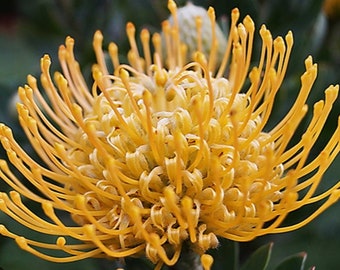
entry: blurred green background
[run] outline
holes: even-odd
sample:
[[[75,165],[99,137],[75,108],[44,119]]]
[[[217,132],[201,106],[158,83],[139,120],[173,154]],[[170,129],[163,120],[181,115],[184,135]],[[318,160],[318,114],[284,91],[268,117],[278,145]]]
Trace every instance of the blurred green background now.
[[[131,21],[135,24],[138,32],[145,26],[152,32],[160,30],[160,23],[168,17],[167,0],[120,1],[112,0],[96,0],[92,1],[78,0],[1,0],[0,11],[0,120],[13,128],[16,137],[30,152],[28,144],[19,127],[13,111],[13,102],[18,85],[25,85],[27,73],[39,77],[39,59],[45,52],[52,56],[52,69],[58,70],[57,50],[59,45],[63,43],[68,34],[76,39],[76,55],[86,76],[90,78],[90,68],[94,60],[92,49],[92,38],[95,30],[100,29],[104,35],[104,44],[114,40],[119,46],[122,56],[127,52],[128,46],[125,30],[126,22]],[[329,11],[323,8],[324,0],[240,0],[236,1],[198,0],[192,2],[203,7],[214,6],[219,22],[228,22],[231,9],[238,6],[242,18],[249,13],[255,22],[257,31],[264,22],[274,36],[286,34],[288,30],[293,30],[295,43],[286,78],[277,99],[277,103],[270,124],[272,125],[285,114],[300,88],[300,77],[304,70],[304,59],[311,54],[319,66],[319,74],[308,102],[312,104],[323,97],[325,88],[331,84],[338,84],[340,76],[340,13],[335,6]],[[242,262],[257,248],[265,243],[274,242],[274,246],[270,270],[283,258],[295,253],[307,252],[306,269],[314,265],[319,269],[338,269],[340,262],[340,202],[317,219],[302,229],[295,232],[261,237],[249,243],[240,243],[239,248],[239,255]],[[37,269],[79,269],[86,270],[113,269],[114,263],[105,260],[93,259],[67,264],[56,264],[44,261],[20,250],[12,240],[0,236],[0,268],[7,270],[27,269],[28,265]],[[233,244],[223,240],[223,245],[216,251],[214,269],[233,269],[231,263]],[[340,110],[339,98],[318,143],[311,153],[311,159],[328,140],[335,128]],[[325,176],[320,188],[324,189],[339,181],[340,158],[338,157]],[[23,235],[31,233],[0,213],[0,223],[21,231]],[[128,270],[148,269],[148,264],[141,260],[128,259]],[[290,216],[287,222],[301,220],[317,206],[311,206]],[[255,63],[261,44],[257,33],[254,58]],[[303,122],[297,133],[297,138],[302,134],[307,122]],[[4,184],[0,183],[1,190],[9,190]],[[0,158],[5,158],[4,150],[0,150]],[[178,6],[184,5],[186,1],[177,1]],[[334,1],[339,10],[339,1]]]

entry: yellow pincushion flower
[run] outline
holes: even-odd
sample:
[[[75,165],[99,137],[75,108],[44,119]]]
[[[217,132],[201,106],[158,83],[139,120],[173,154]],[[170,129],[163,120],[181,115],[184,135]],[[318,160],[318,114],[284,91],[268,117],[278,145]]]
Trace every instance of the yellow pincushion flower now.
[[[93,67],[94,84],[88,89],[73,53],[74,41],[69,36],[58,52],[63,73],[55,72],[53,80],[50,75],[50,57],[44,56],[41,61],[41,91],[35,78],[28,75],[28,85],[18,88],[21,101],[17,106],[20,122],[31,144],[45,164],[33,160],[15,140],[9,127],[0,124],[0,138],[9,160],[35,189],[28,188],[13,174],[4,160],[0,162],[0,176],[14,191],[0,194],[0,210],[33,231],[56,236],[56,242],[44,243],[20,236],[0,225],[0,234],[14,239],[20,247],[44,259],[56,262],[68,262],[91,257],[121,258],[146,255],[160,269],[163,264],[172,265],[177,262],[184,242],[188,242],[201,257],[204,269],[210,269],[212,258],[204,252],[218,245],[218,236],[237,241],[248,241],[265,234],[286,232],[297,229],[311,221],[340,197],[339,183],[323,193],[316,195],[316,190],[324,173],[340,151],[340,129],[339,125],[326,146],[314,160],[307,162],[310,151],[317,139],[337,97],[339,86],[330,86],[325,92],[325,99],[314,105],[313,116],[301,140],[294,145],[289,144],[294,133],[307,111],[306,100],[317,74],[317,67],[309,56],[306,61],[306,71],[301,78],[301,88],[295,102],[285,117],[272,130],[264,131],[274,106],[274,100],[284,78],[293,42],[292,32],[273,40],[265,26],[261,27],[262,49],[258,65],[250,68],[254,33],[254,25],[249,15],[239,24],[239,10],[232,10],[230,33],[222,59],[217,60],[218,48],[214,11],[211,7],[207,13],[211,21],[212,33],[210,52],[205,56],[202,49],[201,24],[197,23],[197,49],[192,59],[180,37],[176,4],[170,0],[168,4],[174,21],[163,23],[163,39],[157,32],[151,37],[145,28],[140,35],[142,47],[138,49],[133,23],[127,23],[127,34],[131,47],[128,57],[130,64],[119,64],[117,45],[110,43],[108,50],[115,71],[109,73],[102,48],[102,34],[95,32],[93,44],[97,62]],[[306,219],[296,224],[285,227],[280,226],[287,215],[303,206],[323,200],[322,206]],[[42,218],[26,207],[21,197],[40,203],[47,218]],[[66,225],[58,215],[57,210],[67,211],[77,225]],[[62,250],[65,257],[53,257],[45,250]],[[77,241],[69,243],[69,237]],[[150,49],[150,39],[154,49]]]

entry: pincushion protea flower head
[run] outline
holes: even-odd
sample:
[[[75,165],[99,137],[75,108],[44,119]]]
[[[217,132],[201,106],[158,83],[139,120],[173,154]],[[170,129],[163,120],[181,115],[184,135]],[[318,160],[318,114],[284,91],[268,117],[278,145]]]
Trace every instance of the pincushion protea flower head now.
[[[98,63],[93,66],[94,85],[88,89],[73,53],[74,41],[69,36],[58,52],[63,73],[55,72],[53,80],[50,75],[50,57],[44,56],[41,61],[41,92],[35,78],[28,75],[28,85],[18,88],[21,101],[17,106],[20,122],[33,147],[43,161],[44,165],[32,159],[15,140],[9,128],[2,124],[0,128],[1,141],[11,163],[35,188],[29,189],[11,172],[6,162],[2,160],[0,176],[14,191],[0,194],[0,210],[33,231],[57,236],[54,243],[44,243],[15,234],[1,224],[0,233],[14,239],[20,247],[44,259],[56,262],[68,262],[91,257],[123,258],[127,256],[146,255],[160,269],[163,264],[174,265],[178,259],[184,242],[191,243],[192,248],[201,256],[203,269],[209,269],[213,259],[204,252],[218,245],[218,236],[237,241],[248,241],[265,234],[286,232],[297,229],[311,221],[339,198],[339,183],[323,193],[315,195],[323,174],[340,151],[340,126],[336,129],[329,142],[314,160],[307,162],[308,156],[321,131],[338,93],[338,86],[330,86],[325,92],[325,99],[314,105],[313,116],[301,140],[294,145],[289,144],[296,129],[307,111],[306,100],[317,74],[317,67],[309,56],[306,61],[306,71],[301,78],[301,88],[295,102],[285,117],[272,130],[264,131],[274,105],[274,100],[284,78],[293,42],[292,32],[273,40],[265,26],[261,27],[262,49],[258,65],[250,68],[254,31],[254,25],[249,15],[239,24],[239,10],[232,10],[230,32],[220,64],[216,65],[219,44],[215,34],[216,24],[212,7],[207,12],[211,25],[212,38],[208,55],[203,54],[200,18],[196,24],[197,46],[192,58],[186,52],[187,45],[181,41],[176,4],[170,0],[169,5],[173,23],[163,22],[163,38],[157,32],[151,37],[145,28],[140,36],[142,46],[138,49],[133,23],[127,23],[127,34],[131,47],[128,57],[130,64],[119,64],[117,45],[111,43],[108,50],[114,69],[111,75],[106,66],[100,31],[95,33],[93,44]],[[293,225],[282,227],[281,223],[290,212],[320,200],[324,201],[318,210],[307,218]],[[24,203],[22,197],[40,203],[47,218],[34,214]],[[70,226],[63,222],[55,210],[63,210],[71,215],[77,225]],[[46,250],[63,250],[65,257],[55,257]],[[149,43],[153,43],[154,53],[152,57]],[[79,243],[69,243],[69,238],[77,239]]]

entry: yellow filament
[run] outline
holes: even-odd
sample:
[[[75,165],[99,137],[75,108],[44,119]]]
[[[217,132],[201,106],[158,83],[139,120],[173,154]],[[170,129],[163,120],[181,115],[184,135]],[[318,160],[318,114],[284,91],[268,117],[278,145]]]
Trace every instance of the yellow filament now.
[[[185,229],[188,227],[187,223],[185,222],[181,214],[181,212],[179,207],[177,204],[176,200],[177,200],[176,195],[172,188],[168,186],[169,187],[165,187],[163,192],[164,194],[165,201],[165,205],[175,216],[180,226]]]
[[[144,244],[139,245],[135,247],[124,250],[125,249],[121,250],[114,251],[108,248],[100,239],[100,237],[95,234],[95,229],[93,225],[84,225],[84,231],[88,238],[92,240],[94,244],[99,247],[101,251],[105,252],[108,255],[112,257],[119,258],[130,256],[136,253],[137,253],[145,248]]]
[[[100,254],[101,250],[99,249],[95,249],[91,251],[81,253],[81,254],[70,257],[56,257],[44,254],[34,249],[29,245],[27,240],[25,238],[21,237],[20,237],[15,238],[15,239],[17,243],[22,249],[27,251],[36,256],[41,258],[45,260],[59,263],[72,262],[78,260],[86,259],[87,258],[96,257],[97,254]]]
[[[194,211],[193,208],[193,203],[192,199],[188,197],[184,197],[181,202],[183,209],[184,215],[186,216],[187,224],[189,232],[190,240],[193,243],[197,242],[196,241],[196,234],[197,218],[193,216],[192,211]]]
[[[137,104],[135,99],[133,95],[133,91],[131,90],[129,78],[129,73],[123,68],[122,68],[118,71],[120,71],[120,74],[119,74],[123,84],[124,84],[125,88],[130,99],[130,100],[135,112],[143,124],[143,117]]]
[[[195,19],[196,28],[197,34],[197,50],[198,52],[202,52],[202,18],[198,16]]]
[[[164,21],[162,24],[162,29],[165,39],[165,45],[164,45],[166,49],[166,63],[169,69],[170,70],[174,70],[176,66],[175,60],[175,56],[172,47],[173,49],[173,45],[171,39],[171,29],[170,22],[168,21]]]
[[[174,24],[172,28],[171,29],[171,33],[173,44],[172,48],[174,57],[175,61],[176,59],[175,65],[180,67],[183,65],[182,60],[180,49],[181,47],[179,35],[179,25],[177,15],[177,8],[176,4],[173,0],[169,0],[168,3],[168,8],[171,13],[173,17]]]
[[[115,230],[111,228],[104,227],[93,215],[85,206],[85,197],[80,195],[79,194],[76,198],[76,203],[84,213],[86,217],[91,223],[92,224],[94,224],[98,230],[108,235],[120,235],[133,232],[132,231],[132,228],[127,228],[123,229]]]
[[[210,71],[214,71],[215,70],[216,60],[218,45],[219,45],[216,37],[215,12],[213,8],[211,7],[210,6],[207,12],[207,13],[209,17],[211,25],[212,40],[211,41],[211,48],[209,56],[208,70]]]
[[[62,67],[63,73],[69,84],[69,86],[73,96],[82,107],[87,110],[91,108],[91,104],[94,98],[91,96],[86,83],[84,79],[80,70],[78,62],[75,59],[73,51],[74,45],[74,41],[71,37],[67,37],[65,42],[66,48],[66,58],[60,58],[60,63]]]
[[[228,39],[226,49],[220,66],[216,75],[216,78],[219,78],[223,76],[226,70],[227,64],[230,56],[231,48],[233,44],[234,41],[233,30],[235,27],[240,15],[239,11],[236,7],[232,10],[231,17],[230,36]]]
[[[133,24],[129,22],[126,26],[126,31],[129,42],[131,47],[131,51],[133,54],[135,58],[136,62],[136,67],[135,67],[139,72],[143,72],[139,54],[138,49],[135,38],[135,28]]]
[[[111,58],[114,70],[117,70],[120,65],[120,63],[118,55],[118,46],[113,42],[112,41],[109,45],[109,49],[108,47],[110,58]]]
[[[70,114],[66,113],[61,115],[57,115],[48,104],[42,95],[37,86],[36,79],[32,76],[28,76],[28,82],[29,86],[25,86],[25,88],[19,86],[18,93],[19,97],[25,105],[25,108],[29,110],[33,114],[37,113],[43,120],[46,116],[41,112],[40,107],[43,108],[44,112],[60,127],[65,130],[70,129],[73,125],[69,118],[66,117]],[[34,93],[34,97],[39,103],[39,107],[33,99],[33,92]],[[59,107],[63,108],[65,105],[61,102]],[[17,107],[21,105],[23,104],[17,104]],[[21,113],[18,111],[19,115]],[[57,134],[59,133],[54,133]]]
[[[161,59],[163,59],[162,50],[162,44],[161,37],[159,33],[154,33],[152,36],[152,41],[155,51],[154,62],[159,68],[160,69],[162,68],[161,63]]]
[[[150,145],[151,148],[155,159],[158,164],[161,165],[164,163],[163,159],[159,154],[157,148],[154,131],[153,129],[152,120],[152,115],[151,117],[152,112],[150,111],[152,98],[151,94],[148,90],[144,90],[143,93],[143,98],[142,96],[145,105],[146,115],[146,120],[147,132]]]
[[[93,41],[93,45],[94,51],[96,55],[97,62],[99,66],[101,71],[104,75],[108,75],[109,73],[107,69],[107,68],[104,55],[102,48],[102,45],[103,37],[100,31],[96,31],[94,35]],[[108,80],[104,80],[105,85],[106,87],[110,86],[110,81]]]
[[[330,206],[339,200],[340,196],[340,190],[334,190],[329,197],[327,201],[320,206],[315,212],[302,221],[296,224],[289,226],[285,227],[277,228],[272,231],[272,233],[281,233],[299,229],[309,223],[323,212]]]
[[[151,64],[150,46],[149,45],[150,35],[149,31],[147,29],[143,29],[141,32],[140,37],[142,44],[144,55],[146,61],[145,66],[150,68]],[[151,77],[151,70],[147,68],[146,71],[149,77],[150,75]]]

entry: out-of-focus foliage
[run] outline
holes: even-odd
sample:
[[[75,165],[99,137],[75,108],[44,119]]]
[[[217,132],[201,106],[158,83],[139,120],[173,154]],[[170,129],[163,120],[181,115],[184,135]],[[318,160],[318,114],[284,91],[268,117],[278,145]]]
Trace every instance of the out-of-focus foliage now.
[[[138,30],[146,26],[151,32],[160,31],[160,22],[168,17],[167,0],[122,1],[114,0],[96,0],[92,1],[78,0],[2,0],[0,10],[0,121],[13,127],[15,135],[25,145],[24,138],[13,113],[15,100],[13,101],[18,86],[25,84],[27,74],[39,75],[39,58],[46,53],[51,55],[54,69],[58,69],[57,50],[68,34],[76,39],[76,54],[89,80],[91,79],[90,70],[94,57],[92,50],[92,38],[95,30],[102,30],[106,42],[115,41],[119,46],[122,57],[127,53],[128,45],[125,30],[125,22],[132,21]],[[325,88],[330,84],[339,83],[340,73],[340,14],[326,14],[323,8],[324,0],[234,0],[230,1],[208,0],[191,0],[194,4],[206,7],[213,6],[223,30],[228,28],[229,15],[232,8],[238,7],[243,17],[249,13],[255,22],[257,31],[264,22],[274,36],[286,34],[288,30],[293,30],[295,43],[286,78],[277,98],[277,102],[271,122],[273,124],[285,114],[300,87],[300,77],[304,70],[304,59],[311,54],[319,66],[319,75],[309,100],[311,104],[323,97]],[[281,259],[292,254],[299,254],[286,263],[303,263],[306,269],[314,265],[319,269],[336,269],[340,262],[337,254],[340,249],[338,238],[340,231],[340,204],[334,206],[318,219],[300,231],[282,235],[261,237],[250,243],[242,243],[235,249],[235,243],[224,240],[218,249],[212,251],[215,258],[214,269],[236,269],[248,258],[252,252],[265,243],[274,242],[276,247],[271,251],[271,245],[263,246],[262,255],[271,252],[271,261],[266,269],[284,269],[276,267]],[[5,270],[27,269],[27,265],[44,269],[78,269],[87,270],[111,269],[118,263],[94,259],[62,265],[46,262],[20,250],[13,242],[0,237],[0,266]],[[340,109],[340,103],[338,100],[323,133],[319,148],[327,141],[336,124]],[[324,178],[322,186],[329,186],[340,178],[337,168],[340,164],[340,157],[335,162]],[[127,259],[128,270],[151,269],[148,261],[139,259]],[[304,219],[311,209],[306,209],[289,217],[287,223],[291,219]],[[0,221],[10,228],[18,225],[0,213]],[[260,52],[260,40],[258,34],[255,51]],[[178,0],[177,5],[184,5],[186,1]],[[0,183],[0,189],[8,189],[4,184]],[[0,149],[0,158],[4,158],[4,153]],[[307,252],[307,260],[303,254],[298,252]],[[312,154],[320,150],[313,149]],[[255,52],[254,60],[258,59]],[[24,234],[26,228],[21,228]]]

